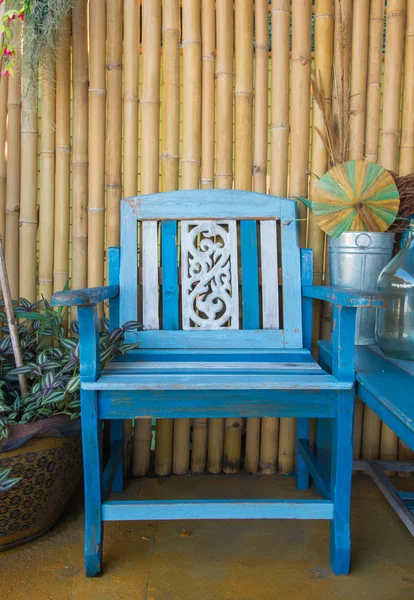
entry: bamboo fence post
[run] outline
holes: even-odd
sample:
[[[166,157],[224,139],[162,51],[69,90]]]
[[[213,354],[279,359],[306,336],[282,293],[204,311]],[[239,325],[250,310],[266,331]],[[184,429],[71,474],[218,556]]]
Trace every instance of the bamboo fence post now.
[[[334,73],[338,76],[343,71],[343,90],[347,91],[350,90],[350,72],[352,45],[352,20],[353,0],[335,0],[334,42],[334,50],[333,55],[334,67],[333,65]],[[335,115],[338,111],[336,91],[336,87],[334,84],[332,98],[332,111]],[[341,35],[340,28],[343,28],[343,35]],[[338,18],[341,14],[341,19]]]
[[[106,159],[106,195],[107,203],[106,234],[106,247],[119,246],[120,203],[122,192],[122,21],[123,11],[122,0],[111,0],[107,6],[107,120],[106,143],[107,154]]]
[[[255,2],[255,71],[254,102],[254,146],[253,169],[253,190],[262,193],[266,193],[268,116],[268,56],[269,46],[268,23],[268,0],[260,0]],[[247,421],[244,470],[250,473],[256,473],[259,468],[261,418],[251,418]]]
[[[124,121],[124,131],[123,192],[125,197],[135,196],[138,191],[138,126],[139,104],[139,63],[140,41],[140,0],[124,0],[123,10],[124,18],[124,90],[123,99]],[[132,441],[132,476],[145,476],[149,468],[152,433],[151,419],[135,420],[134,435]],[[132,435],[132,422],[128,419],[124,424],[124,435],[126,442],[126,450],[128,453],[128,441]]]
[[[88,57],[87,0],[78,0],[73,10],[72,16],[73,72],[72,80],[73,90],[73,123],[72,160],[72,275],[71,280],[73,289],[83,288],[87,286],[87,258],[88,216],[87,212],[88,192],[88,88],[89,84]],[[74,310],[72,315],[75,319],[76,314]]]
[[[381,90],[382,50],[383,43],[384,15],[384,0],[371,0],[370,6],[369,25],[369,34],[367,88],[366,111],[365,136],[365,159],[376,163],[378,159],[378,149],[380,118]],[[364,412],[367,413],[367,407]]]
[[[21,182],[20,187],[21,193],[19,227],[19,295],[31,302],[36,302],[37,272],[37,230],[38,226],[37,203],[38,146],[38,125],[37,100],[29,96],[30,92],[23,81],[22,102],[21,145]]]
[[[160,44],[161,22],[161,3],[157,0],[143,0],[142,7],[142,57],[143,71],[142,95],[140,100],[141,110],[141,193],[145,194],[157,192],[159,188],[159,153],[160,89]],[[167,475],[171,473],[172,461],[172,447],[173,425],[172,419],[157,419],[156,426],[155,471],[157,475]],[[136,421],[137,439],[142,440],[143,447],[145,439],[150,444],[151,421],[147,419]]]
[[[106,70],[105,66],[106,50],[106,2],[101,0],[89,0],[89,58],[90,62],[89,83],[89,144],[88,148],[89,156],[88,183],[88,286],[93,287],[104,285],[104,233],[105,211],[105,131],[106,109]]]
[[[253,0],[235,0],[235,7],[235,112],[235,189],[252,190],[252,173],[253,167],[252,144],[253,108]],[[243,427],[243,419],[227,418],[225,422],[225,431],[223,465],[224,473],[237,473],[240,469],[241,443]],[[257,434],[257,419],[250,426],[248,418],[246,423],[248,442]],[[246,449],[250,449],[250,442]],[[246,460],[250,462],[251,456]]]
[[[21,123],[21,79],[17,74],[12,78],[10,78],[8,86],[8,102],[7,107],[8,117],[7,140],[7,172],[6,185],[5,236],[4,248],[6,265],[12,298],[17,300],[19,296],[19,227],[20,193],[21,139],[20,133]]]
[[[56,113],[55,66],[53,58],[47,68],[42,74],[41,123],[40,174],[40,195],[39,218],[39,263],[38,298],[43,297],[50,301],[53,293],[53,265],[55,192],[55,131]]]
[[[6,198],[6,176],[7,172],[6,151],[7,127],[7,114],[8,82],[8,76],[0,76],[0,236],[3,240],[5,238]]]
[[[201,37],[202,41],[201,92],[201,188],[210,190],[214,185],[214,81],[215,57],[215,8],[214,3],[207,0],[201,0]],[[193,438],[191,456],[191,472],[196,473],[203,473],[206,469],[208,420],[204,417],[193,420]]]
[[[399,172],[400,177],[414,172],[414,84],[413,80],[414,66],[414,4],[411,0],[407,2],[407,11],[404,58],[404,78],[402,108],[402,131],[400,149]]]
[[[292,79],[291,102],[291,139],[289,196],[294,197],[298,195],[308,196],[309,143],[310,109],[310,81],[311,59],[311,18],[312,4],[310,0],[293,0],[292,9]],[[283,472],[293,472],[295,464],[295,442],[296,420],[291,418],[280,419],[279,444],[279,469]],[[299,226],[299,234],[301,247],[306,245],[306,221],[300,221]],[[305,219],[307,212],[305,206],[299,205],[299,218]]]
[[[16,367],[20,367],[24,366],[22,355],[22,353],[19,342],[18,330],[12,302],[12,298],[5,261],[3,249],[2,238],[0,237],[0,285],[3,297],[5,309],[10,336]],[[24,374],[19,374],[18,377],[21,396],[24,397],[28,390],[27,380]]]
[[[400,130],[400,110],[404,41],[405,12],[406,4],[405,0],[389,0],[386,9],[386,46],[384,70],[384,81],[382,105],[382,128],[380,134],[380,152],[379,163],[386,168],[395,171],[398,167],[398,154]],[[386,424],[382,422],[380,450],[380,458],[386,460],[396,460],[398,455],[398,439],[396,435]]]
[[[325,109],[329,115],[331,107],[332,84],[333,48],[334,16],[334,0],[316,0],[314,18],[314,71],[321,85],[325,100]],[[312,103],[312,135],[311,158],[311,172],[317,176],[311,175],[309,191],[311,199],[318,180],[327,170],[328,158],[327,151],[316,129],[323,130],[323,115],[313,98]],[[314,219],[310,218],[308,229],[308,246],[313,249],[313,279],[314,285],[322,285],[324,277],[324,257],[325,235]],[[315,345],[320,336],[321,320],[321,303],[313,301],[313,344]]]
[[[354,4],[353,12],[352,35],[352,60],[351,83],[350,118],[350,129],[349,158],[352,160],[359,160],[363,159],[365,151],[364,137],[365,129],[367,87],[368,53],[369,14],[370,4],[370,0],[360,0]]]
[[[270,128],[271,142],[270,187],[270,194],[283,197],[287,196],[288,153],[289,131],[289,86],[290,64],[290,0],[272,0],[271,10],[272,30],[272,73],[271,124]],[[276,469],[279,440],[278,436],[279,426],[279,418],[262,418],[260,468],[262,473],[273,473]]]
[[[221,0],[216,5],[216,69],[215,73],[216,85],[216,187],[222,189],[231,189],[233,181],[233,32],[233,7],[232,0]],[[224,434],[224,419],[217,418],[209,420],[208,443],[208,459],[207,468],[210,473],[221,473],[223,462]]]
[[[54,248],[53,271],[53,288],[55,292],[63,289],[69,280],[69,245],[70,223],[70,15],[68,15],[62,24],[59,36],[56,65],[56,169],[55,202]]]

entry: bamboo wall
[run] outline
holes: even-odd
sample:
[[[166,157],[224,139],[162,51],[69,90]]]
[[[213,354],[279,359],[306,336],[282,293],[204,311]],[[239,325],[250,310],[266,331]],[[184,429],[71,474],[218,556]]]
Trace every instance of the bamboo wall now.
[[[105,249],[119,241],[119,200],[124,196],[183,188],[239,188],[285,196],[312,194],[313,174],[320,176],[326,171],[327,155],[315,128],[321,126],[321,112],[311,101],[310,84],[312,66],[319,73],[328,105],[335,111],[332,66],[343,60],[351,89],[350,158],[366,157],[402,174],[414,172],[414,0],[255,0],[80,0],[63,24],[52,78],[40,74],[39,114],[21,102],[23,81],[0,77],[0,234],[5,240],[6,259],[13,296],[22,295],[33,301],[63,288],[69,279],[73,287],[102,285],[106,278]],[[198,472],[291,472],[294,467],[294,419],[161,420],[157,422],[154,466],[156,474]],[[372,412],[357,405],[355,457],[407,458],[409,452]],[[149,419],[124,425],[133,453],[133,475],[144,475],[150,467],[153,425]],[[314,222],[303,220],[299,223],[301,243],[315,250],[315,283],[324,281],[326,240]],[[346,43],[340,45],[336,27],[340,7],[347,33]],[[315,337],[319,336],[320,310],[315,306]]]

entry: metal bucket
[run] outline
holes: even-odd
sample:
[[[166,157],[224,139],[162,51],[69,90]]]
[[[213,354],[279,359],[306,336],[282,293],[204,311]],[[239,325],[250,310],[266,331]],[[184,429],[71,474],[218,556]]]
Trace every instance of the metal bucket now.
[[[394,234],[386,232],[379,233],[357,232],[342,233],[338,238],[329,238],[330,262],[330,277],[332,286],[343,288],[351,288],[368,292],[376,292],[378,278],[382,270],[392,258],[394,239]],[[375,344],[375,324],[376,310],[369,308],[357,310],[355,345],[370,345]]]

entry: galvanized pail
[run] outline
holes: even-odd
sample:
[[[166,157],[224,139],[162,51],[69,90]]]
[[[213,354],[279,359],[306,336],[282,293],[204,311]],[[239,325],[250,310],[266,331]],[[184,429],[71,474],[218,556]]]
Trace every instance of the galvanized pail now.
[[[386,232],[377,233],[359,232],[342,233],[338,238],[329,238],[330,260],[330,277],[332,286],[344,288],[351,288],[368,292],[376,292],[378,278],[382,270],[392,258],[394,239],[394,234]],[[375,344],[375,319],[376,313],[375,309],[368,308],[364,309],[358,309],[357,316],[355,344],[360,345],[370,345]]]

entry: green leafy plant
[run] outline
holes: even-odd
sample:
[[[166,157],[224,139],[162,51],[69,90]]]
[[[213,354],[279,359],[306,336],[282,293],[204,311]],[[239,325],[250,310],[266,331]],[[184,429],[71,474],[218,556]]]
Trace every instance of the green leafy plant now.
[[[5,470],[0,470],[0,494],[9,490],[20,481],[21,478],[13,478],[9,477],[9,476],[11,469],[3,469]]]
[[[78,418],[80,409],[79,342],[77,321],[73,320],[70,327],[70,337],[66,333],[67,310],[62,307],[55,309],[45,299],[33,304],[21,298],[19,304],[14,303],[14,312],[18,322],[18,333],[24,365],[16,369],[9,329],[7,325],[0,327],[2,335],[0,346],[0,439],[8,437],[9,426],[32,422],[59,414],[69,415],[71,419]],[[136,348],[138,344],[125,342],[125,332],[141,328],[140,324],[134,321],[128,322],[122,327],[109,331],[109,322],[103,318],[100,339],[101,363],[102,369],[117,355],[124,355],[128,350]],[[23,374],[26,378],[28,390],[26,394],[21,393],[18,376]],[[6,315],[0,311],[0,321],[6,322]]]

